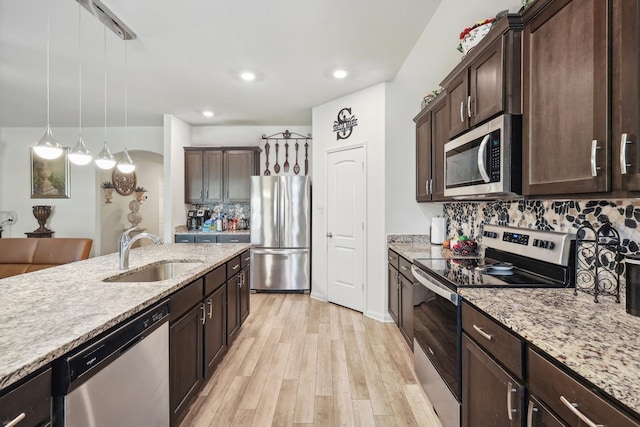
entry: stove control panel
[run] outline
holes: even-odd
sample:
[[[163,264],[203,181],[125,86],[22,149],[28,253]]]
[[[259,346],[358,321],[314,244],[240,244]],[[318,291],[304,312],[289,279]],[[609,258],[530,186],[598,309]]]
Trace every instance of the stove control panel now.
[[[517,244],[527,246],[529,243],[529,235],[520,233],[508,232],[505,231],[503,234],[503,241]]]
[[[483,229],[481,245],[505,252],[516,254],[560,265],[568,265],[571,254],[571,242],[575,239],[575,235],[566,232],[546,231],[527,228],[522,228],[485,224]]]

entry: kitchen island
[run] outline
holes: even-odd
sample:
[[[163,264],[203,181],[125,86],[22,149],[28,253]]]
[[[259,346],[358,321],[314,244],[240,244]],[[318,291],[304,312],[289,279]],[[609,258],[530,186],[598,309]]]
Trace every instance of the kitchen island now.
[[[122,274],[118,267],[118,253],[111,254],[0,280],[0,299],[4,308],[0,311],[0,389],[6,388],[94,337],[168,296],[191,282],[247,250],[250,244],[197,244],[185,245],[168,243],[159,246],[151,245],[131,250],[128,271],[136,271],[147,265],[164,261],[197,261],[203,263],[173,278],[157,282],[138,283],[132,282],[103,282],[104,279]]]
[[[603,391],[635,413],[640,413],[640,384],[637,380],[640,375],[640,318],[625,313],[624,290],[621,295],[621,303],[615,303],[613,297],[599,296],[600,303],[594,303],[593,296],[582,292],[574,295],[574,289],[476,288],[462,288],[459,292],[462,298],[492,317],[504,326],[550,356],[561,365]],[[408,260],[433,256],[439,252],[441,246],[427,244],[389,243],[387,247]]]

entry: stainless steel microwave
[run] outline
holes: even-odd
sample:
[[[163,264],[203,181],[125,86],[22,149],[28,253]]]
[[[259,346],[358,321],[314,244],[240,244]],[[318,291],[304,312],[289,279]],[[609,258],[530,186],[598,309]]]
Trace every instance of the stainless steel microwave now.
[[[504,114],[495,118],[446,143],[444,147],[444,178],[445,184],[444,195],[458,199],[475,199],[508,198],[520,196],[522,189],[522,154],[521,143],[522,137],[521,116]]]

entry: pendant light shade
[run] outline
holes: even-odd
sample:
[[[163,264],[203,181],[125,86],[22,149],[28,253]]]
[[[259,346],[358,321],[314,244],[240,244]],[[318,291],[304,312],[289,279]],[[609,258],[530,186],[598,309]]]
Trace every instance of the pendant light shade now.
[[[53,136],[50,124],[50,25],[48,17],[47,28],[47,126],[43,136],[36,143],[33,148],[35,154],[44,159],[55,159],[61,156],[64,150]]]
[[[79,135],[78,140],[68,155],[70,161],[77,165],[86,165],[90,163],[92,159],[92,156],[90,152],[87,148],[82,137],[82,68],[81,45],[81,5],[78,3],[78,49],[78,59],[79,81]]]
[[[92,159],[91,152],[87,148],[81,135],[80,134],[78,141],[71,150],[68,155],[70,161],[77,165],[86,165],[90,163]]]
[[[111,169],[115,166],[116,162],[115,157],[111,153],[107,145],[107,142],[105,141],[102,151],[96,156],[95,160],[95,164],[101,169],[107,170]]]
[[[125,173],[130,173],[134,171],[136,166],[135,165],[132,160],[129,154],[127,149],[125,148],[123,153],[123,157],[117,165],[117,168],[120,172]]]

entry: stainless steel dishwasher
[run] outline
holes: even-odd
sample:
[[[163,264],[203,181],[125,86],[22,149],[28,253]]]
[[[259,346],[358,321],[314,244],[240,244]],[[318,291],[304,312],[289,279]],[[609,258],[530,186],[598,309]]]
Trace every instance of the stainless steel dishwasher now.
[[[54,366],[54,427],[113,427],[168,427],[170,422],[169,395],[169,351],[168,304],[164,302],[127,322],[102,338],[85,346],[62,358]]]

